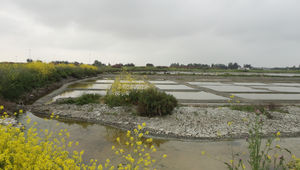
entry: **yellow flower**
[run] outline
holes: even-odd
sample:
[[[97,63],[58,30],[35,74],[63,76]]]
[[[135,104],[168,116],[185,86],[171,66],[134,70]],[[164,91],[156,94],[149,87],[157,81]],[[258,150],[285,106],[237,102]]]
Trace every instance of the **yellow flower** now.
[[[276,134],[276,136],[280,136],[281,134],[279,130]]]
[[[0,110],[3,110],[4,108],[4,106],[2,104],[0,107]]]
[[[142,126],[140,125],[138,125],[138,129],[141,130],[142,128]]]
[[[116,139],[117,142],[120,142],[120,138],[118,136]]]
[[[232,124],[232,122],[230,121],[226,123],[228,124],[226,125],[231,126]]]
[[[116,149],[115,148],[115,146],[112,146],[112,150]]]
[[[205,151],[202,151],[201,154],[204,155],[205,155]]]
[[[154,140],[151,138],[150,138],[145,141],[149,143],[150,143]]]
[[[267,155],[267,157],[270,161],[271,160],[271,156],[269,155]]]
[[[165,154],[164,153],[163,158],[166,158],[168,156]]]
[[[143,135],[143,133],[140,133],[138,137],[141,138]]]
[[[21,113],[22,115],[23,111],[22,109],[18,111],[20,112],[18,113]]]
[[[141,124],[143,125],[141,126],[146,127],[146,123],[145,122]]]
[[[230,160],[230,164],[233,164],[234,160]]]
[[[232,99],[236,96],[233,95],[231,95],[230,98]]]
[[[280,144],[279,146],[277,143],[276,148],[280,149]]]

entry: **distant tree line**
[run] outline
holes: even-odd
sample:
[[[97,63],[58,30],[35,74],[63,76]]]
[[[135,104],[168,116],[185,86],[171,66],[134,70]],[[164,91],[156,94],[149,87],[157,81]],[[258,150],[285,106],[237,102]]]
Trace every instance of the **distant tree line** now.
[[[169,66],[175,68],[179,68],[196,69],[211,69],[209,68],[216,69],[238,69],[242,67],[237,63],[236,62],[234,63],[230,62],[228,65],[222,64],[210,64],[212,65],[204,64],[196,63],[192,63],[185,65],[186,64],[173,63]],[[245,67],[243,68],[247,68],[250,69],[253,67],[249,64],[247,64],[243,66]]]
[[[266,68],[262,67],[260,68],[254,67],[250,64],[245,64],[242,66],[240,65],[236,62],[231,62],[226,65],[227,64],[210,64],[212,65],[207,64],[195,63],[183,64],[177,63],[173,63],[169,66],[155,66],[151,63],[148,63],[144,66],[149,67],[153,67],[161,69],[174,68],[197,69],[242,69],[246,70],[255,69],[260,69],[279,70],[300,70],[300,63],[298,66],[286,67],[282,67]],[[114,65],[102,63],[101,61],[95,60],[93,64],[91,65],[99,67],[104,67],[109,66],[113,68],[131,67],[135,67],[135,63],[129,63],[125,64],[121,63],[113,64]],[[78,65],[83,64],[78,62],[58,61],[53,61],[50,63],[59,64],[73,64]],[[29,63],[34,61],[31,59],[27,59],[28,64]],[[38,59],[37,62],[39,61]]]

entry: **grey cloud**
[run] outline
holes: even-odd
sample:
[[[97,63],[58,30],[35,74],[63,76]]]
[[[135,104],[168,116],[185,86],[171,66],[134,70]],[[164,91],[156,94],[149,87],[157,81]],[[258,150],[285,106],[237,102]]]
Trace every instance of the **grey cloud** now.
[[[71,0],[4,0],[0,11],[0,33],[5,39],[0,40],[0,46],[7,42],[13,42],[16,49],[21,51],[28,48],[34,48],[37,54],[45,56],[53,55],[58,57],[75,56],[86,62],[92,62],[93,58],[87,59],[79,56],[91,53],[95,56],[101,56],[104,62],[132,62],[143,65],[147,62],[151,62],[161,65],[167,65],[174,62],[188,63],[192,62],[213,63],[224,63],[232,61],[269,66],[292,65],[297,61],[300,50],[300,24],[299,20],[300,16],[300,1],[294,0],[246,0],[242,1],[232,0],[167,0],[163,1],[159,0]],[[7,47],[5,54],[18,55],[8,49],[13,49],[12,43],[3,45]],[[5,15],[1,15],[1,13],[10,14],[15,18]],[[0,60],[3,60],[0,52]],[[23,53],[23,58],[27,57]]]

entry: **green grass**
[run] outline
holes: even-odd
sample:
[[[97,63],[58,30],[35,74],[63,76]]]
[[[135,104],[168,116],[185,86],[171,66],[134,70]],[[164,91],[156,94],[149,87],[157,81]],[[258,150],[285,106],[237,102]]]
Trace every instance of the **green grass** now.
[[[101,95],[97,94],[83,94],[82,96],[75,98],[71,98],[65,99],[61,101],[58,102],[58,104],[70,104],[83,105],[93,103],[100,103],[100,101],[102,97]]]

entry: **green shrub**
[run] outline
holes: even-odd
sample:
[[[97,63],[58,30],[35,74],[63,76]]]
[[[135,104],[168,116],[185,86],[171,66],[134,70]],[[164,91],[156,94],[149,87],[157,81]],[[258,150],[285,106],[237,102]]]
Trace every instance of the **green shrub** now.
[[[92,103],[99,103],[101,98],[101,95],[97,94],[83,94],[82,96],[75,98],[70,98],[57,102],[60,104],[71,104],[82,105]]]
[[[104,97],[104,101],[109,107],[113,107],[120,106],[129,105],[130,103],[128,99],[128,95],[119,95],[108,94]]]
[[[141,90],[140,93],[138,104],[138,113],[142,116],[152,117],[155,116],[163,116],[171,113],[173,110],[177,105],[177,101],[174,96],[164,93],[166,92],[161,92],[154,88],[147,88],[149,89]]]
[[[133,89],[135,90],[131,90],[126,94],[120,94],[116,95],[112,94],[108,94],[104,97],[104,101],[108,106],[112,107],[128,105],[137,105],[138,107],[138,111],[139,115],[144,116],[150,117],[157,116],[163,116],[171,113],[173,110],[177,105],[177,101],[174,96],[166,94],[165,92],[161,92],[154,88],[150,88],[146,89],[140,90]]]

